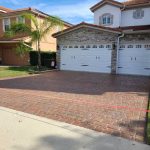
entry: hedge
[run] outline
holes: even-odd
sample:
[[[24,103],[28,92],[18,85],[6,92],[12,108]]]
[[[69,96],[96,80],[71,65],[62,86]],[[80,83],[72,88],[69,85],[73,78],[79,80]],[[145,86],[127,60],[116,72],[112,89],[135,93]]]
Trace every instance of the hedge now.
[[[44,66],[51,68],[51,61],[54,60],[55,62],[55,67],[56,65],[56,52],[41,52],[41,65]],[[29,55],[30,57],[30,65],[33,66],[37,66],[38,64],[38,52],[36,51],[30,51]]]

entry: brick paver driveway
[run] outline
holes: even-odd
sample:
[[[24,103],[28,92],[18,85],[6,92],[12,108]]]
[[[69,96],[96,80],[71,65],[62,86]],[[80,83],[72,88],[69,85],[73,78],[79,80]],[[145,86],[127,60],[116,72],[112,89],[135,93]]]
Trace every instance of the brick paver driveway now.
[[[51,72],[36,76],[14,79],[0,80],[0,105],[6,107],[30,113],[65,122],[81,126],[103,132],[139,141],[143,141],[145,124],[146,111],[148,100],[148,95],[150,79],[147,77],[123,76],[117,76],[102,74],[91,73],[69,72]]]

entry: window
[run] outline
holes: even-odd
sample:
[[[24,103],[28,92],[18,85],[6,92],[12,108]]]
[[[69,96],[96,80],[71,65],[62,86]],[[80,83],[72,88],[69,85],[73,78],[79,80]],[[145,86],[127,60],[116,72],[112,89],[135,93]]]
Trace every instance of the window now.
[[[74,45],[74,48],[78,48],[77,44],[75,47]]]
[[[3,29],[4,31],[8,31],[10,27],[10,19],[8,18],[4,18],[3,21]]]
[[[120,48],[125,48],[125,45],[120,45]]]
[[[106,48],[111,48],[111,45],[106,45]]]
[[[142,45],[136,45],[136,48],[142,48]]]
[[[140,9],[138,9],[134,11],[133,14],[133,18],[136,19],[142,19],[144,16],[144,10]]]
[[[150,45],[145,45],[144,47],[147,49],[149,49],[150,47]]]
[[[73,46],[69,46],[69,48],[73,48]]]
[[[97,45],[93,45],[93,48],[97,48]]]
[[[18,16],[17,18],[17,22],[20,23],[25,23],[25,18],[22,16]]]
[[[84,48],[84,45],[81,45],[80,48]]]
[[[88,45],[87,44],[86,48],[90,48],[92,46]]]
[[[100,19],[100,25],[109,25],[113,24],[113,15],[109,14],[105,14],[101,16]]]
[[[100,45],[99,48],[104,48],[104,45]]]
[[[128,45],[128,48],[133,48],[133,45]]]

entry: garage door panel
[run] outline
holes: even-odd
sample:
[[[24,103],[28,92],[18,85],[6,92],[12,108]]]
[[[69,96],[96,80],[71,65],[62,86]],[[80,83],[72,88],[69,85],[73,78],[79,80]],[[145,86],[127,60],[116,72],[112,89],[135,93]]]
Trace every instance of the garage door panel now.
[[[133,71],[133,68],[121,68],[119,69],[120,71],[119,70],[120,74],[126,74],[137,75],[144,75],[149,76],[150,75],[150,71],[145,69],[137,69]],[[142,71],[142,74],[141,73]]]
[[[104,49],[100,48],[67,48],[66,50],[62,50],[61,53],[61,65],[60,69],[63,70],[68,70],[81,71],[98,72],[103,72],[110,73],[111,71],[111,67],[110,69],[111,63],[111,50],[109,50],[105,48]],[[78,47],[80,47],[79,45]],[[108,67],[109,65],[109,69]]]
[[[150,75],[150,51],[146,49],[145,48],[145,44],[140,44],[140,42],[137,46],[137,44],[132,44],[132,48],[127,48],[129,44],[125,45],[126,48],[119,50],[119,54],[118,69],[118,73],[122,74],[126,74],[143,75]]]

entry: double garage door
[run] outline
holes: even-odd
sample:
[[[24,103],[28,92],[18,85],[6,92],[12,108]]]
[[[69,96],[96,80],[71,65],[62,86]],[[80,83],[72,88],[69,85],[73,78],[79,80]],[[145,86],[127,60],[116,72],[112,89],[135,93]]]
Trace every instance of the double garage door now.
[[[60,65],[61,70],[68,70],[79,71],[98,72],[110,73],[111,71],[111,56],[112,46],[110,45],[106,45],[102,44],[104,45],[83,45],[67,46],[63,46],[61,50],[61,67]]]
[[[102,44],[100,45],[89,45],[63,46],[61,49],[61,58],[60,69],[63,70],[83,71],[96,72],[107,73],[111,73],[111,65],[112,49],[112,45],[110,44]],[[118,56],[117,69],[117,73],[120,74],[142,75],[146,75],[149,76],[150,74],[150,44],[148,43],[142,43],[138,44],[125,44],[121,45],[119,51]]]

